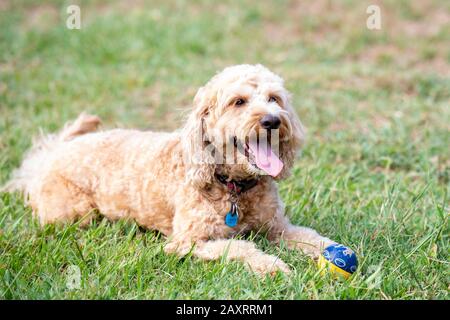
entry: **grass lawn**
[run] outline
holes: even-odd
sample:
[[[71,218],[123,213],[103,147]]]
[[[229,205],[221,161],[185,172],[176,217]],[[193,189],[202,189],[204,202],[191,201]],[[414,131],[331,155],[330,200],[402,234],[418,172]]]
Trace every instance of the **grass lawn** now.
[[[84,110],[101,115],[107,128],[118,126],[169,131],[179,127],[197,89],[217,71],[228,65],[243,63],[262,63],[285,78],[287,87],[293,94],[296,109],[307,129],[307,144],[295,167],[293,176],[279,185],[292,222],[313,227],[321,233],[349,246],[357,252],[361,267],[349,282],[340,282],[319,274],[315,263],[299,253],[271,245],[261,235],[248,235],[265,251],[279,256],[295,270],[290,276],[280,274],[262,279],[249,272],[241,263],[207,262],[188,257],[181,259],[163,253],[164,238],[155,232],[142,230],[136,224],[96,221],[88,228],[39,226],[18,194],[0,194],[0,299],[118,299],[214,298],[242,299],[448,299],[450,286],[449,262],[450,140],[450,1],[323,1],[180,1],[0,1],[0,185],[6,181],[39,130],[54,131]],[[70,30],[65,27],[66,6],[73,3],[81,5],[82,30]],[[366,29],[366,7],[374,2],[381,5],[382,30]],[[81,288],[73,289],[67,286],[68,272],[76,265],[81,271]]]

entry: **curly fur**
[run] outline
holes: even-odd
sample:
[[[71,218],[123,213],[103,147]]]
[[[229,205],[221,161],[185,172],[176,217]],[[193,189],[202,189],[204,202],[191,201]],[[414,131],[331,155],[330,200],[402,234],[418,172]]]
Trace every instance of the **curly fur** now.
[[[261,65],[240,65],[227,68],[215,76],[203,87],[199,89],[194,99],[193,108],[183,128],[171,133],[119,129],[95,132],[101,119],[83,113],[74,123],[66,125],[59,134],[43,136],[36,140],[6,188],[10,190],[19,190],[24,193],[29,204],[42,224],[73,221],[79,219],[86,224],[97,210],[110,220],[133,219],[145,228],[158,230],[169,238],[165,250],[182,255],[192,250],[195,256],[208,260],[215,259],[225,255],[227,259],[240,260],[260,275],[277,271],[289,272],[289,268],[284,262],[257,249],[253,243],[243,240],[236,240],[232,237],[252,230],[265,231],[270,240],[276,242],[284,240],[290,248],[296,248],[312,256],[318,256],[322,246],[334,243],[311,229],[292,225],[284,214],[284,208],[274,180],[286,178],[303,141],[303,128],[291,105],[291,96],[284,87],[282,79]],[[283,171],[275,178],[264,175],[246,159],[236,163],[217,162],[217,156],[224,157],[221,147],[232,138],[242,141],[259,127],[259,121],[266,113],[277,113],[281,119],[279,154],[284,163]],[[224,218],[230,207],[229,194],[226,187],[215,179],[215,173],[225,174],[234,179],[258,178],[258,185],[239,196],[240,221],[233,229],[224,223]],[[240,107],[233,106],[235,97],[244,97],[247,105]],[[267,101],[268,95],[277,95],[276,103]],[[208,148],[215,150],[215,156],[207,152]]]

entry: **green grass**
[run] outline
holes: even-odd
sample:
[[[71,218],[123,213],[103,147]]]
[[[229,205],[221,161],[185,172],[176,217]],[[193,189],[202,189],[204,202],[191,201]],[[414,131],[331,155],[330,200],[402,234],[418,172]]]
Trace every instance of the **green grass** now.
[[[282,75],[293,94],[296,108],[308,131],[307,144],[291,178],[279,185],[288,214],[295,223],[310,226],[330,237],[355,249],[360,259],[360,269],[349,282],[340,282],[320,275],[314,263],[299,253],[271,245],[261,235],[249,235],[262,250],[279,256],[295,270],[290,276],[279,275],[261,279],[246,270],[241,263],[206,262],[190,257],[181,259],[163,253],[164,238],[154,232],[142,230],[134,224],[98,221],[88,228],[39,226],[18,195],[0,194],[0,299],[117,298],[334,299],[448,299],[450,286],[449,263],[450,135],[450,29],[442,21],[450,16],[449,1],[419,1],[424,7],[405,1],[384,1],[382,5],[383,30],[370,32],[365,26],[367,1],[317,1],[301,5],[285,0],[271,2],[253,1],[161,1],[139,2],[81,1],[82,30],[65,29],[65,7],[73,1],[8,1],[0,8],[0,184],[5,183],[40,127],[47,131],[53,131],[83,110],[101,115],[108,127],[119,126],[171,130],[178,127],[197,89],[217,71],[228,65],[242,63],[262,63]],[[81,269],[81,289],[71,291],[66,287],[67,271],[73,264]]]

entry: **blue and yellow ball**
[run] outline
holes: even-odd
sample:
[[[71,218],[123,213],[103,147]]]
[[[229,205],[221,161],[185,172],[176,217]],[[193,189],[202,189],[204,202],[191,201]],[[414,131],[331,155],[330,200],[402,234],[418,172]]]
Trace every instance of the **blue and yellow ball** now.
[[[346,279],[350,277],[357,269],[358,265],[356,254],[350,249],[343,245],[339,244],[335,244],[327,247],[320,256],[318,262],[319,267],[324,274],[327,271],[336,276],[340,276]]]

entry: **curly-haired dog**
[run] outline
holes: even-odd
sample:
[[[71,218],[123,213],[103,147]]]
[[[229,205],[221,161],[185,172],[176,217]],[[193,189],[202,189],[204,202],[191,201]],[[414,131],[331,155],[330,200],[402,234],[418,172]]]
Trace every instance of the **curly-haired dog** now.
[[[289,272],[289,267],[277,257],[263,253],[250,241],[231,239],[235,235],[254,230],[265,232],[270,240],[276,242],[284,241],[288,247],[298,249],[312,256],[317,256],[323,246],[335,243],[311,229],[292,225],[284,214],[284,209],[275,181],[287,177],[303,138],[302,126],[291,106],[290,95],[284,87],[282,79],[261,65],[240,65],[227,68],[215,76],[203,87],[199,89],[194,99],[192,111],[184,127],[172,133],[151,132],[119,129],[95,132],[100,121],[97,117],[83,114],[73,123],[67,125],[59,134],[42,137],[36,141],[8,185],[9,189],[22,190],[26,195],[29,203],[42,224],[80,220],[87,223],[96,210],[109,219],[131,218],[145,228],[158,230],[169,238],[164,250],[182,255],[192,250],[193,255],[208,260],[224,257],[242,261],[254,271],[263,274],[279,270]],[[278,140],[263,147],[263,132],[268,132],[267,137],[278,136]],[[231,143],[234,147],[231,158],[240,160],[230,162],[224,148]]]

